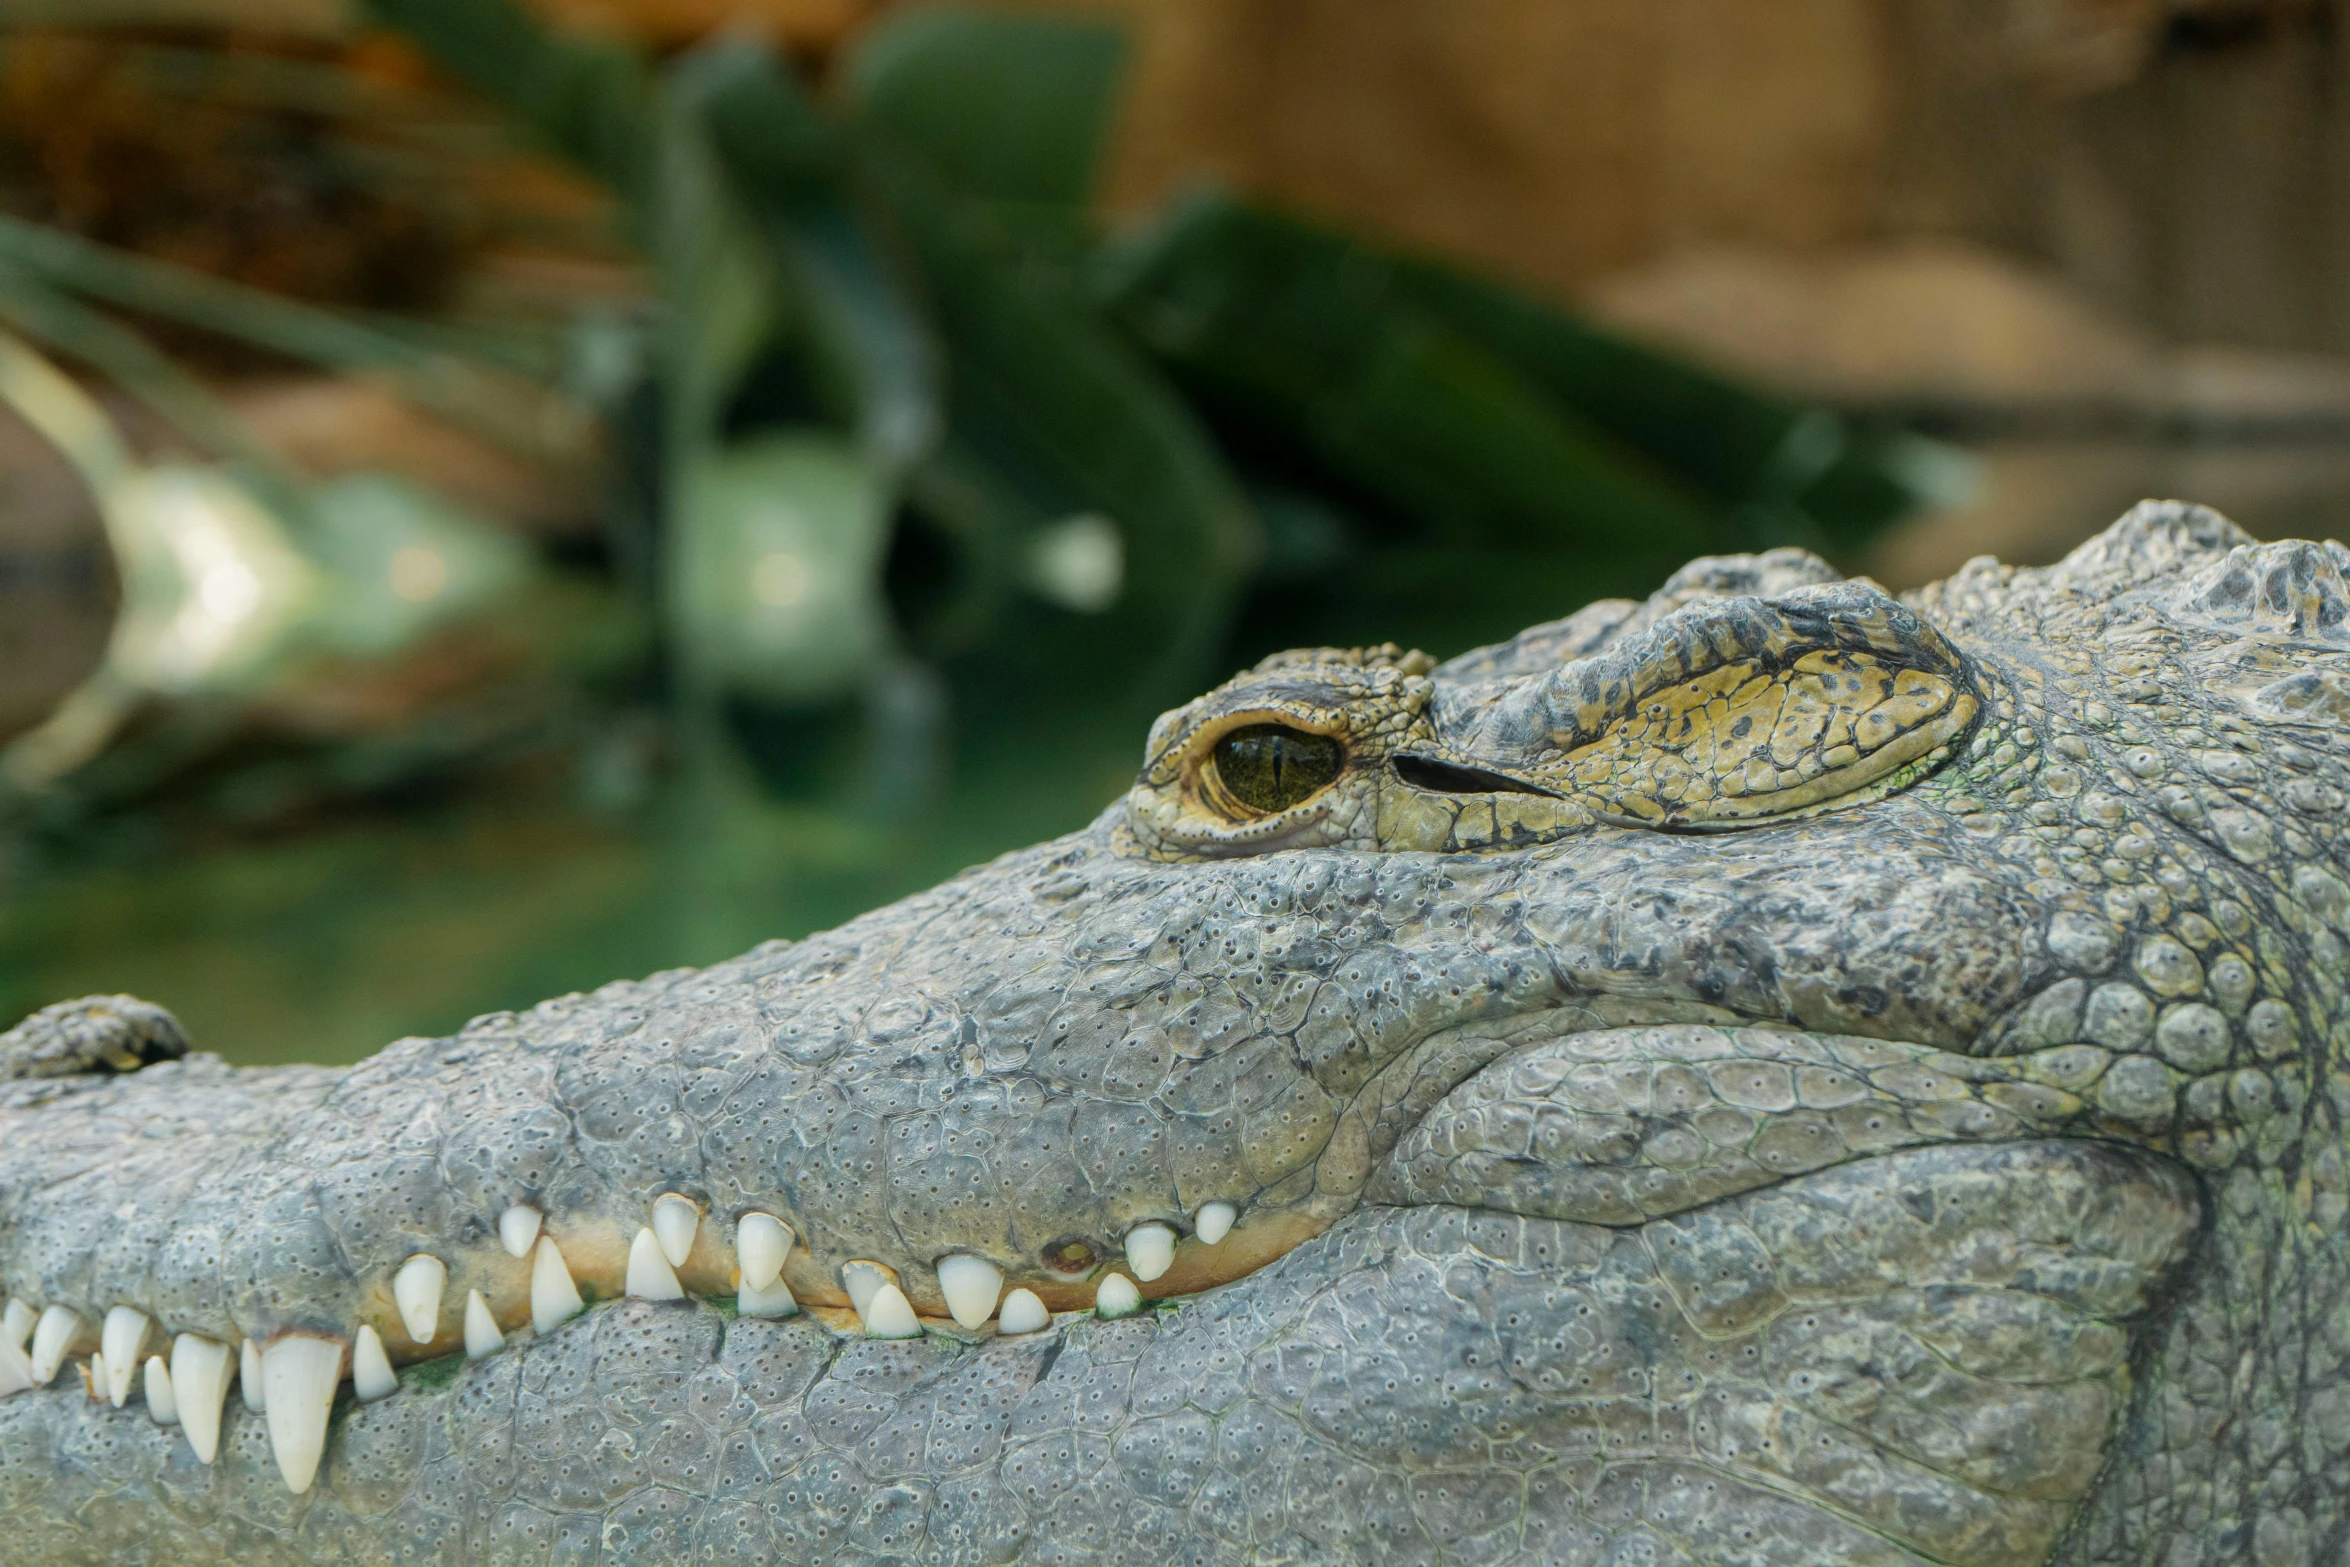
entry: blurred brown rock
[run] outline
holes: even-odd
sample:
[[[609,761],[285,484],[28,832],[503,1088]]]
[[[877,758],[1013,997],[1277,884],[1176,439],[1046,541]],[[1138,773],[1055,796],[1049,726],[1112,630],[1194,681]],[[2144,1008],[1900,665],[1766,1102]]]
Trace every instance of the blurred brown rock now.
[[[2147,396],[2160,351],[2141,328],[2095,307],[2054,272],[1972,244],[1916,240],[1803,255],[1747,248],[1714,247],[1671,255],[1652,265],[1596,281],[1583,296],[1599,316],[1634,334],[1682,348],[1732,370],[1794,390],[1847,403],[2104,404]]]

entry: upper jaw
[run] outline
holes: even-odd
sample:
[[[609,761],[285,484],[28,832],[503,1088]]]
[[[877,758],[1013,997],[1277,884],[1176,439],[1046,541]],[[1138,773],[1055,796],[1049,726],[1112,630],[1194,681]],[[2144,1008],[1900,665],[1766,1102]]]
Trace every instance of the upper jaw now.
[[[532,1318],[534,1260],[499,1245],[500,1216],[531,1207],[578,1290],[602,1297],[628,1288],[635,1238],[670,1194],[699,1210],[677,1282],[693,1293],[731,1292],[746,1215],[773,1213],[795,1234],[783,1283],[809,1304],[847,1303],[847,1262],[881,1262],[919,1309],[945,1311],[940,1259],[977,1254],[1057,1307],[1084,1306],[1136,1231],[1164,1225],[1177,1241],[1153,1294],[1204,1289],[1259,1267],[1362,1202],[1380,1162],[1454,1086],[1533,1037],[1672,1020],[1786,1019],[1840,1032],[1971,1038],[1967,1007],[1993,1007],[2021,978],[1968,969],[1948,922],[1998,941],[1945,866],[1905,863],[1880,829],[1869,879],[1828,882],[1766,833],[1706,845],[1610,830],[1522,855],[1384,858],[1305,853],[1190,867],[1155,866],[1109,853],[1107,823],[807,942],[477,1021],[452,1040],[404,1042],[350,1071],[233,1072],[202,1058],[110,1079],[27,1086],[0,1104],[0,1135],[26,1154],[0,1170],[0,1279],[22,1297],[79,1311],[90,1330],[116,1304],[144,1311],[160,1332],[267,1343],[291,1333],[351,1344],[364,1325],[399,1359],[459,1346],[471,1290],[505,1329]],[[422,1251],[448,1275],[423,1341],[405,1331],[393,1280]],[[1807,947],[1803,934],[1850,912],[1856,892],[1869,914],[1866,945]],[[1902,975],[1958,1013],[1853,999]],[[1045,1269],[1045,1249],[1075,1237],[1095,1248],[1092,1271]],[[1209,1205],[1230,1202],[1243,1222],[1215,1247],[1195,1234]]]
[[[451,1041],[406,1041],[348,1073],[222,1074],[178,1095],[140,1093],[154,1069],[80,1096],[87,1109],[17,1123],[44,1157],[18,1163],[0,1277],[64,1294],[100,1255],[154,1260],[104,1272],[158,1277],[167,1309],[192,1311],[207,1279],[215,1314],[301,1313],[300,1281],[374,1272],[418,1239],[487,1238],[506,1205],[611,1215],[626,1239],[657,1195],[679,1187],[719,1220],[781,1202],[811,1266],[833,1267],[888,1241],[916,1277],[949,1249],[1000,1244],[1013,1270],[1045,1242],[1082,1231],[1111,1257],[1123,1227],[1153,1219],[1184,1227],[1206,1201],[1261,1199],[1312,1163],[1269,1153],[1231,1115],[1331,1126],[1370,1073],[1446,1027],[1560,1007],[1634,1004],[1962,1045],[2024,990],[2033,935],[2002,891],[1936,855],[1910,856],[1882,817],[1840,829],[1873,865],[1759,832],[1703,842],[1612,829],[1524,854],[1372,862],[1310,852],[1186,868],[1153,867],[1107,853],[1102,825],[808,942],[477,1021]],[[294,1276],[292,1290],[223,1300],[220,1280],[260,1272]],[[239,1259],[229,1268],[185,1239],[194,1229]],[[140,1110],[101,1108],[115,1094],[138,1094]],[[59,1212],[86,1217],[42,1240]]]

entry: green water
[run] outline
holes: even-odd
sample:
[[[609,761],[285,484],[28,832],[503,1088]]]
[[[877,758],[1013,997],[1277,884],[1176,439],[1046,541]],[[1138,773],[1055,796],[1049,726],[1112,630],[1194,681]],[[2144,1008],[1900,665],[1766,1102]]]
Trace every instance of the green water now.
[[[173,1009],[197,1046],[241,1063],[355,1061],[401,1035],[447,1033],[475,1015],[678,965],[713,962],[766,939],[820,931],[1006,850],[1080,827],[1130,783],[1143,729],[1124,722],[1051,738],[1050,766],[1035,766],[1038,746],[1016,740],[962,747],[955,774],[926,804],[897,821],[774,799],[738,777],[698,784],[673,779],[627,812],[591,809],[563,788],[478,790],[402,810],[356,810],[294,830],[198,843],[163,832],[135,845],[117,840],[16,871],[0,893],[0,1010],[9,1020],[49,1001],[90,993],[131,992]]]

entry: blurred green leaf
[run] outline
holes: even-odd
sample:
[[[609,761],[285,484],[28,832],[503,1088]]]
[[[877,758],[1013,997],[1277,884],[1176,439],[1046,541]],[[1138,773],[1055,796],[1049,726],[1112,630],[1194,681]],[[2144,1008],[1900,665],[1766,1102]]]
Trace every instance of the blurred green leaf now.
[[[1126,671],[1126,690],[1194,672],[1221,632],[1260,551],[1255,518],[1216,446],[1169,384],[1110,334],[1062,261],[1081,231],[1126,58],[1123,29],[1100,22],[937,5],[895,15],[862,37],[843,71],[858,138],[857,179],[885,204],[913,249],[946,352],[950,443],[913,483],[915,505],[954,544],[963,568],[926,630],[930,646],[971,647],[992,636],[1020,667],[1101,687],[1111,671]],[[1014,590],[1056,607],[1018,624],[1002,619]]]
[[[696,87],[696,59],[689,57],[673,69],[657,105],[651,248],[664,298],[657,367],[661,383],[665,462],[689,461],[694,450],[719,444],[728,401],[775,332],[787,306],[772,253],[758,240],[742,204],[717,161]]]
[[[1501,356],[1395,292],[1384,257],[1335,233],[1217,198],[1194,201],[1112,252],[1102,274],[1112,313],[1196,394],[1256,440],[1280,441],[1334,478],[1423,520],[1454,545],[1555,548],[1679,558],[1721,539],[1722,513],[1699,492],[1610,435]]]
[[[519,591],[535,571],[528,550],[520,542],[416,484],[391,475],[362,472],[319,487],[309,495],[309,526],[302,537],[307,552],[326,569],[326,604],[318,620],[321,645],[334,652],[359,659],[389,658],[431,628],[486,611]]]
[[[826,701],[859,687],[895,640],[880,577],[895,495],[892,472],[860,445],[810,427],[736,435],[724,428],[729,399],[756,356],[805,300],[789,288],[796,275],[754,224],[740,189],[727,179],[713,143],[719,124],[744,137],[746,116],[788,113],[792,98],[756,61],[725,47],[686,56],[665,75],[660,118],[658,256],[669,312],[664,331],[664,604],[668,629],[696,725],[714,725],[722,694],[804,704]],[[714,789],[732,769],[702,767]],[[727,104],[728,116],[712,115],[712,102]]]
[[[110,248],[40,225],[0,216],[0,266],[14,267],[58,290],[149,313],[248,343],[333,372],[379,377],[401,394],[525,455],[544,461],[576,464],[591,437],[586,411],[542,385],[471,359],[425,346],[330,310],[303,304],[191,269]]]
[[[1125,62],[1125,30],[1106,21],[938,4],[901,11],[862,34],[845,66],[846,86],[862,127],[879,132],[925,162],[936,181],[969,200],[1018,205],[1081,208],[1091,197]]]
[[[1460,542],[1520,543],[1524,530],[1589,549],[1630,537],[1665,559],[1697,550],[1791,542],[1846,549],[1928,498],[1916,438],[1854,428],[1832,411],[1797,404],[1605,331],[1507,286],[1211,192],[1196,196],[1114,250],[1100,273],[1119,318],[1202,395],[1301,443],[1338,476],[1442,525]]]
[[[983,219],[933,188],[920,169],[889,162],[889,197],[916,249],[948,349],[951,421],[964,454],[996,471],[1002,488],[1020,494],[1039,525],[1082,513],[1109,519],[1120,535],[1124,576],[1114,613],[1056,643],[1030,627],[1020,641],[1098,682],[1102,669],[1133,669],[1143,685],[1191,674],[1222,632],[1237,592],[1253,570],[1261,547],[1255,517],[1217,447],[1170,385],[1107,330],[1083,298],[1011,263]]]
[[[1419,305],[1512,366],[1613,437],[1730,507],[1783,508],[1801,514],[1780,524],[1783,529],[1815,524],[1829,545],[1849,548],[1928,498],[1877,432],[1854,429],[1838,414],[1773,397],[1723,375],[1592,326],[1547,303],[1477,275],[1416,258],[1388,256],[1388,285],[1397,297]]]
[[[1541,301],[1476,276],[1417,259],[1382,254],[1358,264],[1384,273],[1377,283],[1383,292],[1423,308],[1582,413],[1590,422],[1725,502],[1752,494],[1775,462],[1792,466],[1798,484],[1842,453],[1841,435],[1820,429],[1796,430],[1807,413],[1700,368],[1593,328]]]
[[[685,95],[706,118],[706,135],[744,208],[777,258],[780,284],[789,291],[819,365],[872,460],[891,473],[915,463],[935,440],[941,419],[937,350],[912,284],[847,189],[838,133],[770,54],[742,40],[724,40],[696,52],[670,73],[671,92]]]
[[[287,516],[300,512],[300,481],[207,386],[133,330],[21,272],[0,265],[0,317],[27,336],[72,359],[79,360],[140,401],[198,450],[232,465],[273,509]]]

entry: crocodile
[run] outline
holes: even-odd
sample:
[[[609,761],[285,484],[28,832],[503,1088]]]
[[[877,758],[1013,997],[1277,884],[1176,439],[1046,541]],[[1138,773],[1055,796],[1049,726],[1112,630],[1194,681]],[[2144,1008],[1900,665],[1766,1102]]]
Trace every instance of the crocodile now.
[[[1393,647],[1280,654],[1157,722],[1134,788],[1090,825],[821,934],[398,1042],[356,1067],[240,1069],[195,1052],[166,1011],[122,996],[59,1004],[0,1036],[0,1562],[959,1563],[2329,1564],[2350,1560],[2350,1071],[2341,1057],[2350,914],[2350,556],[2339,543],[2257,542],[2211,510],[2149,501],[2049,568],[1982,560],[1903,598],[1794,549],[1695,561],[1645,602],[1609,600],[1444,663]]]

